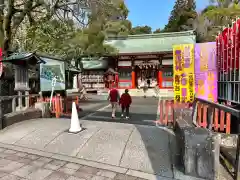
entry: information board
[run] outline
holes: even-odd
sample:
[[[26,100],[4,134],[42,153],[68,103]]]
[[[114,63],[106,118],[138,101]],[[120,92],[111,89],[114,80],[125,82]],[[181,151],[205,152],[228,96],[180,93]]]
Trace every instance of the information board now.
[[[173,48],[173,65],[174,85],[173,83],[174,89],[174,101],[177,102],[193,102],[194,98],[195,90],[194,63],[194,45],[192,44],[183,44],[181,45],[174,45]]]
[[[43,57],[40,58],[46,62],[45,64],[40,64],[40,87],[41,91],[51,91],[52,89],[52,80],[56,75],[57,81],[56,79],[56,84],[54,90],[65,90],[65,68],[64,61],[61,61]]]
[[[214,42],[209,42],[207,43],[200,43],[195,45],[195,77],[196,81],[195,82],[196,91],[196,95],[200,98],[207,100],[209,100],[215,102],[217,101],[217,72],[216,51],[216,43]]]

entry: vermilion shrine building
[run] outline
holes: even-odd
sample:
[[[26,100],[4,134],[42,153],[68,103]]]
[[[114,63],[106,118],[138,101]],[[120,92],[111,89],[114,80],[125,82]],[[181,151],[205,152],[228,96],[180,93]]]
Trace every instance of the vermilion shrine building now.
[[[115,71],[118,72],[117,83],[118,88],[125,88],[134,89],[140,86],[141,88],[141,84],[144,79],[151,79],[152,82],[158,83],[160,89],[173,89],[173,50],[172,46],[176,44],[195,44],[196,40],[196,36],[194,35],[194,31],[186,31],[184,32],[164,33],[154,34],[132,35],[125,37],[110,38],[106,43],[116,48],[119,52],[118,56],[114,57],[116,63]]]

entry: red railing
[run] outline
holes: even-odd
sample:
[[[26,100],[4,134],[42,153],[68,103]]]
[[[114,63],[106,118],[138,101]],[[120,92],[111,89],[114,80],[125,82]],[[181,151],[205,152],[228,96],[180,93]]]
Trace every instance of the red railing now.
[[[191,107],[193,106],[189,103],[176,103],[171,99],[164,99],[159,101],[159,106],[158,104],[159,110],[156,122],[159,125],[166,126],[172,124],[174,127],[176,118],[174,116],[174,110],[178,109],[182,110],[180,115],[185,117],[190,115],[192,119],[192,117],[193,112],[193,108],[197,108],[197,117],[195,125],[199,127],[207,128],[208,126],[208,115],[209,109],[209,105],[201,103],[202,102],[197,102],[196,107]],[[224,132],[228,134],[230,134],[231,130],[231,114],[222,110],[220,110],[216,108],[214,108],[214,114],[212,122],[212,129],[217,132]],[[186,111],[191,112],[186,115]],[[194,123],[191,118],[192,123]]]
[[[52,98],[52,102],[51,99],[49,97],[41,98],[38,99],[38,102],[46,102],[50,103],[51,100],[51,105],[50,109],[51,113],[55,115],[56,118],[60,118],[62,116],[67,116],[71,115],[72,107],[72,102],[75,102],[76,104],[77,110],[80,110],[80,100],[79,96],[69,96],[64,98],[59,95],[57,95]]]
[[[162,126],[166,126],[171,125],[175,126],[174,109],[184,109],[188,107],[189,107],[189,103],[174,103],[174,100],[172,99],[161,99],[163,100],[159,100],[158,109],[158,115],[156,121],[157,124]]]
[[[212,125],[213,130],[219,132],[225,132],[226,134],[230,134],[231,130],[231,114],[222,110],[220,110],[216,108],[213,109],[213,110]],[[209,110],[210,106],[207,105],[202,103],[197,103],[197,121],[196,121],[198,126],[206,128],[208,127],[208,122],[207,118],[208,114],[207,114]]]

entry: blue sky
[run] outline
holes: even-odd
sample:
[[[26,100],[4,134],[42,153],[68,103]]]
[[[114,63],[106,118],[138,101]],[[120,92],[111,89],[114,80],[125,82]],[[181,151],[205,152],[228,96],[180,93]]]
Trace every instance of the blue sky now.
[[[133,26],[139,26],[146,25],[150,26],[154,30],[158,28],[159,28],[163,29],[165,24],[167,24],[170,13],[174,5],[175,1],[176,0],[125,0],[125,1],[130,12],[129,15],[128,19],[132,22]],[[196,0],[197,6],[197,10],[201,10],[208,5],[209,1],[210,0]]]

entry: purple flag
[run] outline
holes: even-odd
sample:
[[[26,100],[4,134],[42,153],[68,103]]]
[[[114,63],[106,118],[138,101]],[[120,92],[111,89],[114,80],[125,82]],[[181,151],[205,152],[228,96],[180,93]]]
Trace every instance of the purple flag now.
[[[195,44],[195,83],[196,93],[198,97],[204,99],[216,102],[217,100],[217,72],[216,51],[216,43],[214,42],[209,42],[207,43],[203,43]]]

